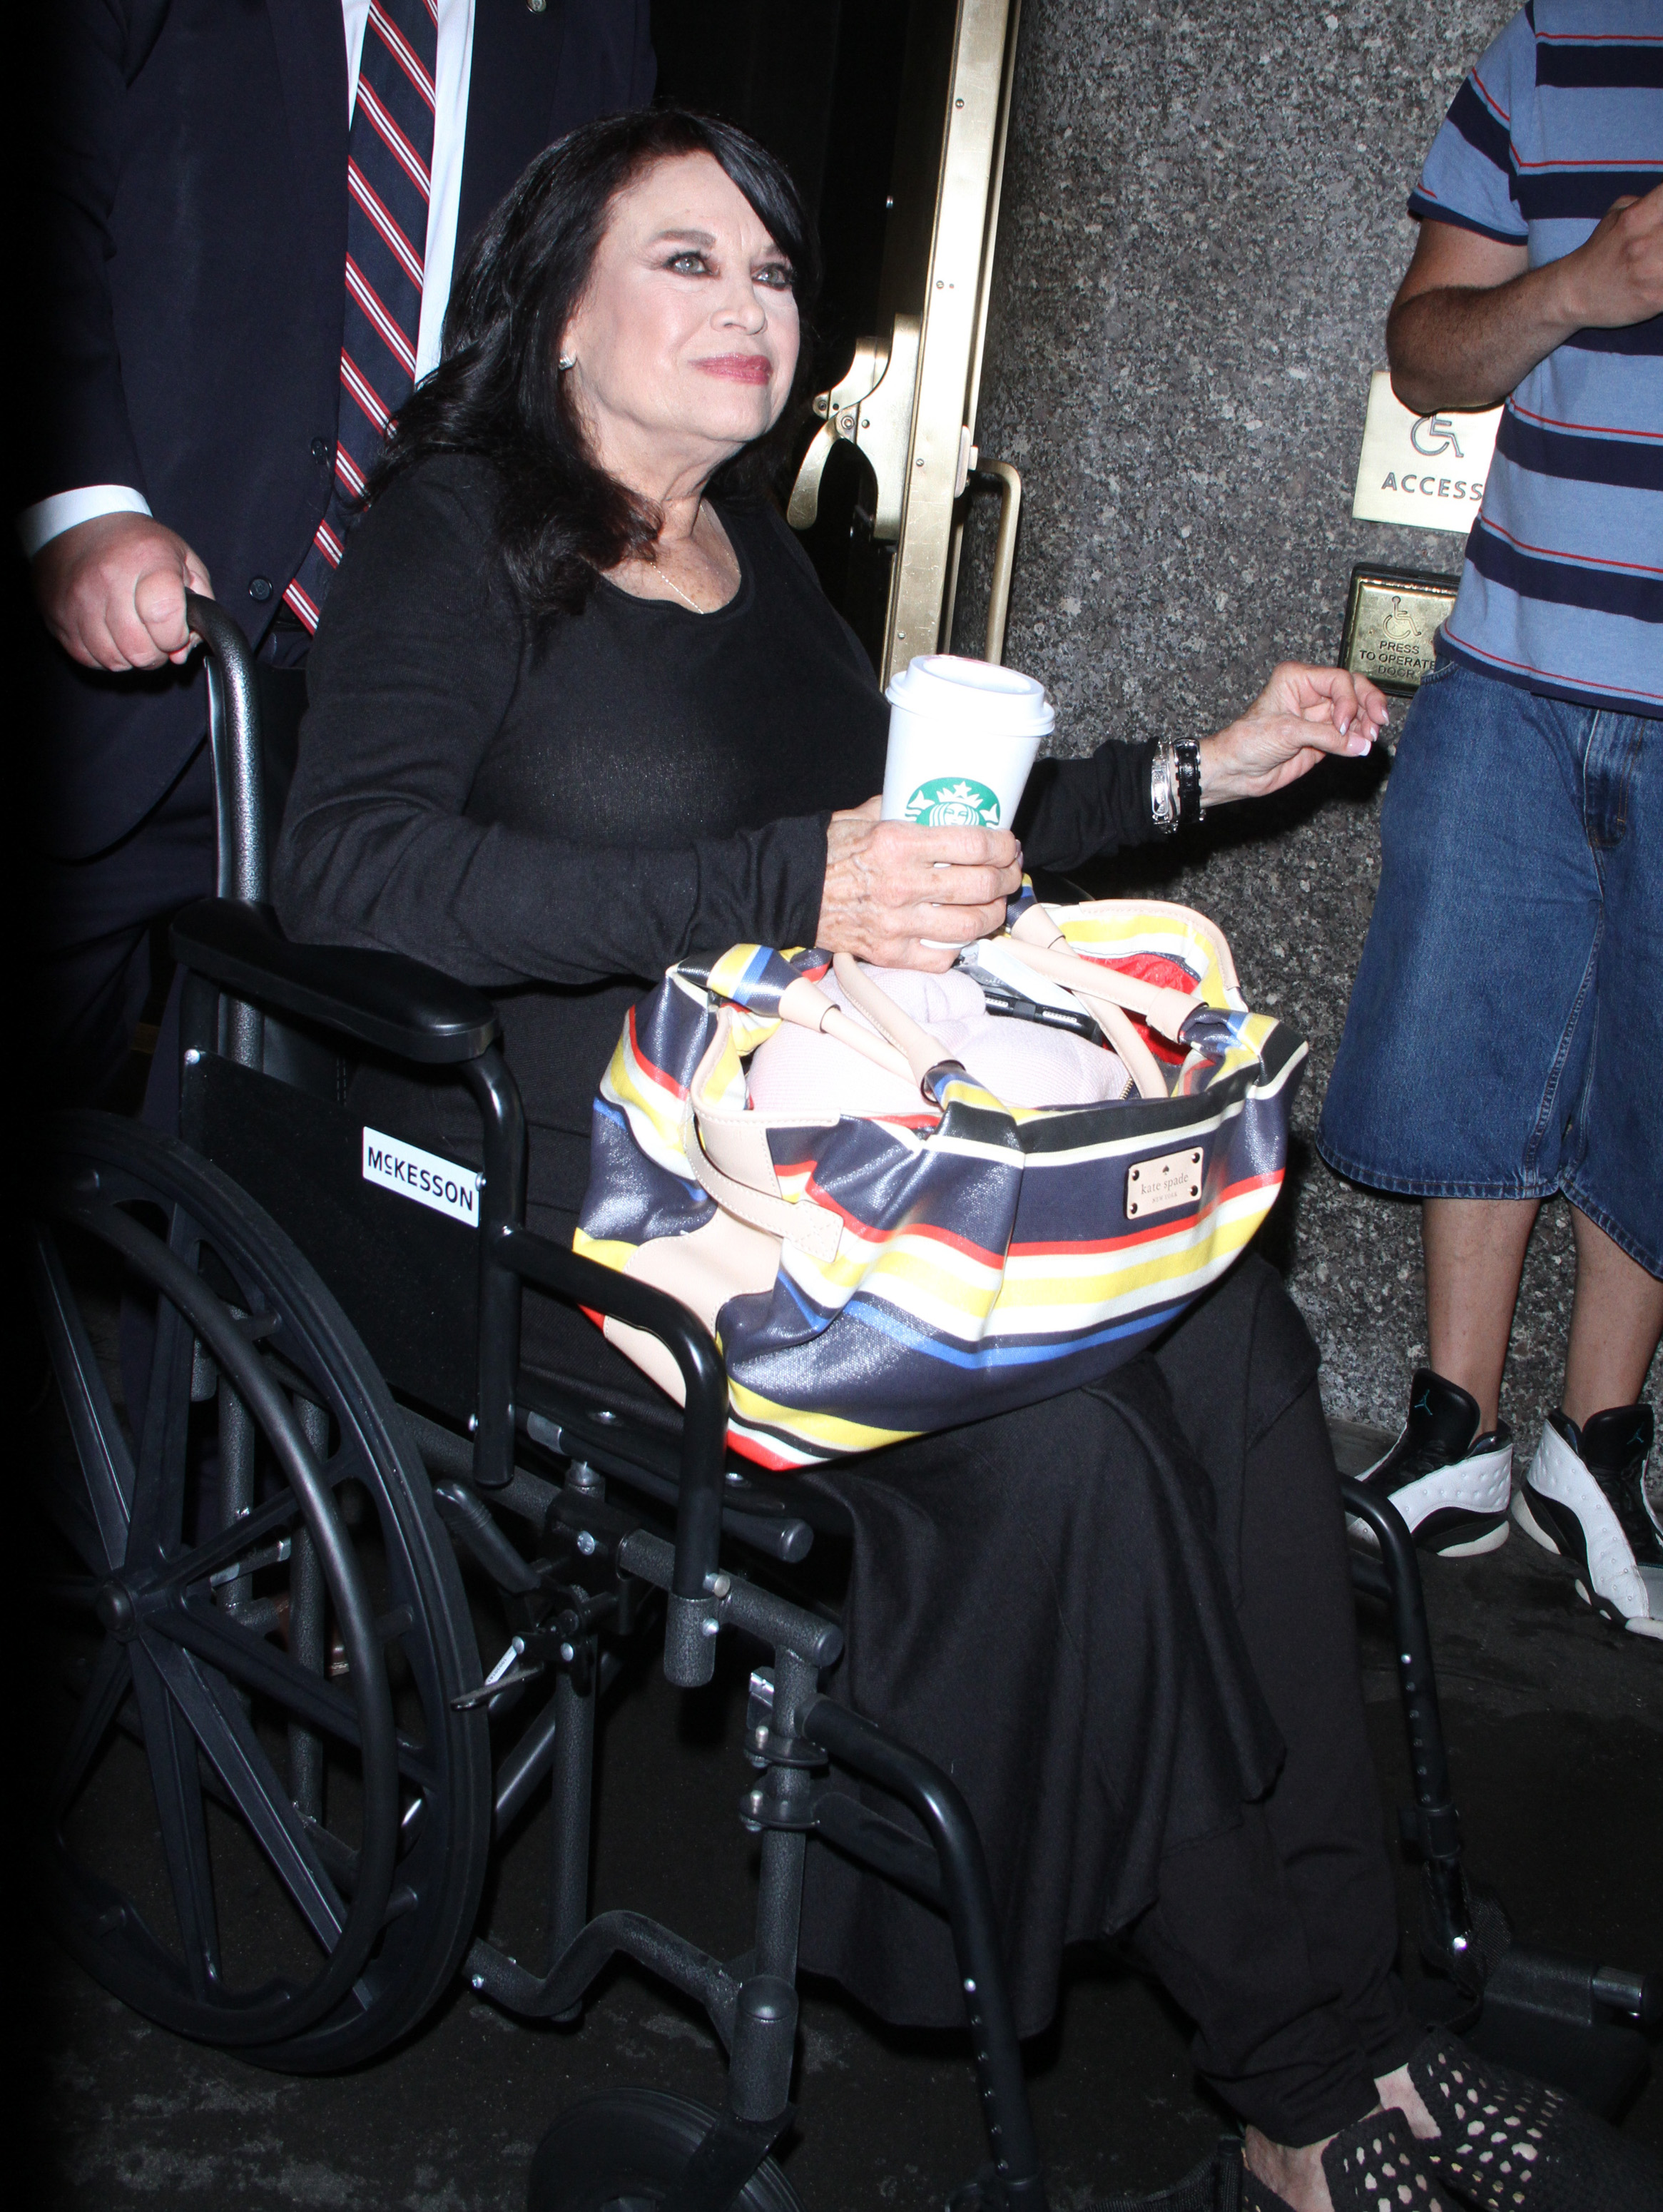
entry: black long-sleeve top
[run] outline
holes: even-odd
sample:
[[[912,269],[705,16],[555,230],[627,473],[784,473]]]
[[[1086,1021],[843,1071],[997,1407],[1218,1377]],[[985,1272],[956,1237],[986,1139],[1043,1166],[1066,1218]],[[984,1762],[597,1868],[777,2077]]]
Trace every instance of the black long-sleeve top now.
[[[787,945],[813,942],[823,887],[828,817],[882,788],[889,712],[859,641],[824,599],[807,556],[772,509],[725,505],[719,510],[741,568],[737,596],[715,615],[631,596],[602,579],[582,614],[538,630],[524,617],[493,539],[493,475],[483,462],[439,459],[394,483],[354,531],[308,663],[309,707],[273,875],[282,926],[297,939],[398,949],[484,988],[496,1000],[531,1125],[534,1206],[574,1212],[586,1183],[591,1104],[628,1008],[680,957],[745,941]],[[1017,826],[1029,862],[1061,869],[1150,836],[1149,747],[1108,744],[1086,760],[1038,764]],[[476,1119],[464,1095],[399,1083],[395,1127],[449,1157],[476,1157]],[[382,1076],[357,1101],[365,1114],[395,1110]]]

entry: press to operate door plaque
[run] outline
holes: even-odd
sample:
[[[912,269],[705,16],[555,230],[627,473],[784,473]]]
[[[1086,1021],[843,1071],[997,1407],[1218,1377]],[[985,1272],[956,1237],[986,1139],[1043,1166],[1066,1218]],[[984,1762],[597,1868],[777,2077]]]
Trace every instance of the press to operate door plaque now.
[[[1125,1212],[1128,1221],[1196,1203],[1200,1195],[1204,1152],[1199,1148],[1189,1148],[1138,1164],[1128,1170]]]

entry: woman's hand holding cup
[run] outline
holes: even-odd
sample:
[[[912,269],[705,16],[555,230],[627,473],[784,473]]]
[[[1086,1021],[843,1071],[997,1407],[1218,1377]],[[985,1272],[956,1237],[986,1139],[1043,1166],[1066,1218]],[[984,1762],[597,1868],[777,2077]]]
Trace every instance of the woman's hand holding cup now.
[[[942,972],[951,965],[958,946],[997,932],[1004,924],[1005,901],[1021,889],[1023,857],[1016,838],[1006,830],[966,827],[932,827],[879,818],[881,800],[876,796],[859,808],[833,814],[828,827],[826,875],[816,943],[825,950],[847,952],[875,965]]]

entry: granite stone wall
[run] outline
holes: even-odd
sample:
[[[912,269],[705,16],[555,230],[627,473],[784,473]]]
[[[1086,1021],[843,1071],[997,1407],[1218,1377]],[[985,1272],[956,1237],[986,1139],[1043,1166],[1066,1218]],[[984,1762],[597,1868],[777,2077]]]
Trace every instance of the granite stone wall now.
[[[1058,750],[1085,752],[1106,737],[1205,734],[1248,701],[1278,659],[1334,657],[1351,564],[1364,558],[1457,573],[1460,538],[1353,521],[1350,508],[1371,369],[1384,366],[1384,315],[1414,243],[1405,199],[1462,72],[1514,11],[1508,0],[1028,0],[1022,35],[979,430],[981,452],[1019,465],[1027,490],[1006,658],[1049,684],[1059,705]],[[1330,1414],[1396,1428],[1425,1334],[1417,1209],[1343,1184],[1310,1144],[1378,879],[1380,808],[1388,761],[1326,764],[1289,796],[1229,809],[1181,846],[1107,872],[1102,889],[1135,882],[1205,908],[1230,936],[1251,1002],[1276,1011],[1311,1040],[1291,1188],[1266,1235],[1321,1346]],[[1575,1267],[1567,1207],[1545,1206],[1531,1248],[1502,1401],[1527,1449],[1557,1392]],[[978,515],[960,602],[960,647],[977,651],[991,522]]]

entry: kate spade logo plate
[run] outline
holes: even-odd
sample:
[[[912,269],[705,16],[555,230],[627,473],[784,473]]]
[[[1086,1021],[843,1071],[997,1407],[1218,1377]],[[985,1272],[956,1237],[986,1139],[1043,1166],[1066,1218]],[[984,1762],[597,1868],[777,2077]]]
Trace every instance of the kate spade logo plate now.
[[[1203,1151],[1193,1147],[1143,1162],[1128,1169],[1125,1213],[1128,1221],[1192,1205],[1199,1200],[1202,1178]]]

